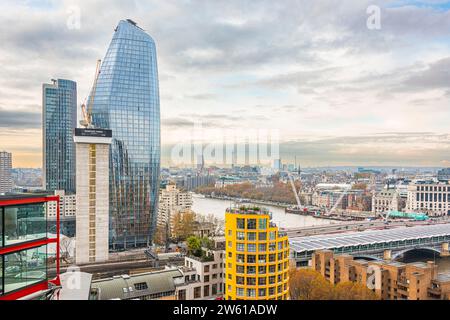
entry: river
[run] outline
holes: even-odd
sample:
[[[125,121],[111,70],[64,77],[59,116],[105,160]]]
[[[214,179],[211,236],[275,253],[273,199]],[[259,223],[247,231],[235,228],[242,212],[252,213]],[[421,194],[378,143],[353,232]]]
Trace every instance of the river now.
[[[266,208],[272,212],[272,221],[277,224],[278,227],[283,228],[290,228],[323,225],[333,223],[339,223],[332,220],[316,218],[309,216],[305,216],[293,214],[285,214],[284,208],[268,205],[255,204],[255,205]],[[193,205],[192,210],[198,214],[205,215],[213,214],[218,220],[224,220],[225,216],[225,210],[233,205],[233,201],[207,198],[201,195],[193,194]]]
[[[267,205],[255,205],[262,206],[268,209],[272,212],[272,221],[282,228],[291,228],[312,226],[329,224],[332,223],[339,223],[338,221],[316,218],[309,216],[304,216],[293,214],[286,214],[283,209],[285,208]],[[198,214],[205,215],[213,214],[218,219],[223,221],[225,217],[225,210],[233,205],[233,201],[208,198],[197,194],[193,194],[193,211]],[[402,260],[402,262],[430,261],[435,261],[438,266],[438,272],[446,273],[450,273],[450,257],[440,258],[426,252],[416,252],[406,256]]]

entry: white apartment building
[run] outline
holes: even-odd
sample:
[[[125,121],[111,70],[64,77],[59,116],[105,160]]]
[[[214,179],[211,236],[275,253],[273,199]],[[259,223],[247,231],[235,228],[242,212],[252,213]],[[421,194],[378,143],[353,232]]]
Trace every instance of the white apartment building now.
[[[210,300],[222,296],[224,291],[224,272],[225,250],[215,248],[217,249],[211,250],[205,249],[207,258],[205,259],[189,256],[185,257],[185,266],[180,268],[180,270],[183,274],[184,278],[177,286],[177,300]]]
[[[0,151],[0,194],[9,192],[11,191],[13,187],[13,183],[11,174],[12,166],[12,154],[8,152],[4,151]]]
[[[68,194],[66,195],[64,190],[56,190],[53,194],[60,196],[60,219],[67,218],[75,218],[76,214],[76,194]],[[57,211],[57,202],[47,202],[47,217],[51,220],[56,219]]]
[[[175,184],[168,184],[165,189],[161,190],[160,195],[159,201],[158,218],[158,225],[164,226],[168,223],[170,226],[172,215],[180,211],[185,210],[189,210],[192,206],[192,195],[188,192],[183,192],[178,189]]]
[[[60,233],[71,238],[75,236],[76,220],[76,194],[66,194],[64,190],[55,190],[54,194],[60,196]],[[47,202],[47,216],[49,221],[56,223],[57,209],[57,202]]]
[[[428,180],[418,180],[414,181],[408,186],[408,190],[406,210],[412,212],[419,212],[428,214],[430,216],[441,216],[450,215],[450,185],[448,181],[438,181],[434,179]]]

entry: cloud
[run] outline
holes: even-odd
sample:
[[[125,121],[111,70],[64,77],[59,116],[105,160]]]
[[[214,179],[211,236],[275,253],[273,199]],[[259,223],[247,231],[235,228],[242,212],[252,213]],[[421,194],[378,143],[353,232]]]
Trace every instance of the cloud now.
[[[287,0],[283,1],[253,0],[210,1],[148,0],[124,1],[119,0],[77,1],[68,0],[28,1],[4,0],[0,14],[1,41],[0,56],[0,123],[0,127],[38,128],[40,121],[41,85],[53,78],[65,78],[77,81],[79,101],[83,100],[91,86],[96,60],[104,56],[119,19],[132,18],[156,40],[161,94],[162,140],[175,128],[190,129],[195,121],[201,121],[205,127],[248,127],[280,130],[282,137],[296,139],[311,138],[319,145],[301,143],[329,160],[334,156],[343,160],[342,152],[326,153],[320,146],[329,142],[321,140],[325,136],[369,137],[371,132],[433,132],[437,135],[447,133],[450,116],[448,110],[450,45],[447,38],[450,27],[450,12],[442,1],[422,2],[377,0],[333,1]],[[361,142],[345,147],[362,156],[347,157],[348,161],[385,159],[386,155],[376,154]],[[379,5],[381,9],[381,30],[369,30],[366,26],[368,5]],[[71,29],[66,26],[75,8],[80,11],[80,28]],[[27,137],[16,131],[10,138],[27,141]],[[408,156],[393,152],[399,158],[409,162]],[[439,142],[442,153],[446,152],[445,145]]]
[[[41,119],[41,114],[37,112],[19,111],[5,110],[0,108],[0,128],[4,129],[7,128],[13,129],[32,128],[40,128],[42,120]]]

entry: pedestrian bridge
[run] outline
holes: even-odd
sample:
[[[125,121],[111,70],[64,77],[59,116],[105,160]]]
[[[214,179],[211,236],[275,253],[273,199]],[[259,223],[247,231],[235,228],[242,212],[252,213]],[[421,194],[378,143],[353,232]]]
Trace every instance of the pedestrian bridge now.
[[[409,227],[401,227],[392,229],[378,230],[325,235],[304,237],[293,237],[289,238],[292,256],[295,260],[298,266],[306,265],[311,258],[313,253],[318,250],[331,250],[336,254],[348,254],[367,259],[374,259],[395,260],[408,251],[419,249],[433,251],[442,256],[449,256],[450,228],[450,224],[440,224],[436,225],[432,225]]]

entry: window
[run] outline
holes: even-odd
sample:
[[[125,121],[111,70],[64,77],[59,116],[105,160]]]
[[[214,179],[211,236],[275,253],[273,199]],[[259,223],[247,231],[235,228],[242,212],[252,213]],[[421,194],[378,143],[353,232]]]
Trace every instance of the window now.
[[[143,283],[138,283],[134,284],[135,289],[138,290],[147,290],[148,288],[147,283],[145,282],[141,282]]]
[[[238,218],[237,221],[237,228],[240,229],[245,229],[245,219],[241,218]]]
[[[258,269],[258,273],[261,274],[265,274],[266,272],[266,266],[259,266]]]
[[[204,286],[204,295],[202,296],[206,297],[210,295],[209,292],[209,285],[205,285],[207,286]]]
[[[178,292],[178,300],[186,300],[186,290],[184,289],[180,290]]]
[[[240,252],[244,252],[245,250],[245,244],[241,243],[237,243],[237,247],[236,250]]]
[[[244,277],[237,276],[236,279],[236,283],[239,285],[244,285]]]
[[[256,274],[256,267],[254,266],[247,266],[247,274]]]
[[[236,273],[240,274],[244,274],[245,272],[245,270],[244,266],[238,266],[240,265],[236,266]]]
[[[261,230],[266,230],[267,228],[267,219],[263,218],[259,218],[258,221],[258,229]]]
[[[266,252],[267,248],[267,245],[265,244],[259,244],[258,246],[258,250],[261,252]]]
[[[263,286],[267,285],[266,284],[266,279],[265,277],[262,277],[258,278],[258,285]]]
[[[249,232],[247,235],[247,240],[250,241],[256,241],[256,233],[254,232]]]
[[[247,263],[256,263],[256,256],[254,255],[248,255],[247,258]]]
[[[242,288],[237,288],[236,291],[236,295],[238,296],[242,296],[240,297],[244,296],[244,289]]]
[[[236,236],[237,238],[237,240],[245,240],[245,232],[237,232]]]
[[[204,268],[204,272],[206,273],[210,271],[210,269],[209,265],[205,265]]]
[[[201,297],[201,287],[195,287],[194,290],[194,299],[202,298]]]
[[[22,251],[4,255],[4,294],[47,280],[47,250],[46,246],[41,246],[43,247],[34,248]]]
[[[275,240],[276,238],[276,232],[275,231],[271,231],[270,233],[269,231],[269,239],[271,240]]]
[[[241,254],[238,254],[237,257],[237,262],[242,263],[244,263],[245,255]]]
[[[4,246],[11,245],[32,240],[46,238],[47,236],[47,224],[46,213],[44,204],[29,204],[27,205],[4,207]]]
[[[247,247],[247,251],[250,252],[256,252],[256,245],[254,244],[248,244]]]
[[[258,240],[261,241],[266,241],[267,239],[267,233],[265,232],[259,232],[258,236]]]
[[[251,285],[252,286],[256,285],[256,278],[252,277],[248,277],[250,278],[247,278],[247,285]]]
[[[256,228],[256,219],[247,219],[247,229],[251,230],[255,230]]]
[[[258,292],[259,297],[267,296],[266,295],[266,290],[264,287],[263,289],[259,289]]]
[[[256,295],[256,290],[254,289],[247,289],[247,297],[255,297]]]

